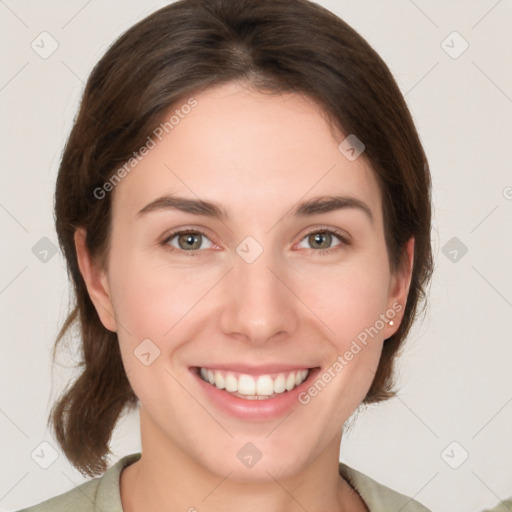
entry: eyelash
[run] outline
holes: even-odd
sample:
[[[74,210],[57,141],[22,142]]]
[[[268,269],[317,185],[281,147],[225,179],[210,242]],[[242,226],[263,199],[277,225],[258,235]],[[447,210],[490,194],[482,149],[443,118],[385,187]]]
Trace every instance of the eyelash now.
[[[306,237],[320,233],[325,233],[333,235],[342,243],[334,247],[326,249],[309,249],[319,256],[327,255],[339,250],[340,246],[349,246],[352,242],[339,230],[325,227],[321,227],[305,234],[301,240],[301,243]],[[184,234],[199,234],[209,239],[208,235],[198,229],[183,229],[172,232],[160,243],[166,250],[173,252],[178,251],[183,253],[187,256],[194,257],[200,256],[201,250],[199,249],[188,251],[177,249],[168,245],[171,240],[177,236]]]

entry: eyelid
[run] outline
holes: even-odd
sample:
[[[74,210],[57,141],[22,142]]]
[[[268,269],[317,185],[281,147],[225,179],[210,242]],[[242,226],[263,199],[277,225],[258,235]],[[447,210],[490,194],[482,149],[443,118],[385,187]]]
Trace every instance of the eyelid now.
[[[302,235],[297,243],[294,247],[302,242],[306,237],[316,233],[326,232],[338,237],[342,245],[349,246],[352,242],[352,238],[347,232],[338,228],[331,226],[321,225],[310,228]],[[170,240],[181,234],[190,232],[199,234],[209,239],[212,243],[214,245],[218,246],[207,232],[207,230],[193,226],[181,226],[183,227],[176,228],[163,235],[162,239],[159,243],[163,246],[167,246]],[[197,255],[204,250],[199,249],[195,250],[187,251],[182,250],[171,247],[171,251],[176,251],[190,255]],[[337,246],[326,249],[308,249],[311,251],[322,254],[331,251],[335,251]]]
[[[305,237],[318,232],[327,232],[332,233],[340,237],[342,241],[349,244],[352,240],[351,236],[344,230],[331,226],[324,225],[320,225],[312,228],[309,230],[302,236],[301,241]]]
[[[215,245],[218,245],[212,240],[212,236],[208,234],[206,229],[192,226],[184,226],[177,228],[173,229],[165,233],[161,238],[160,245],[166,245],[172,239],[176,236],[185,233],[197,233],[207,238]],[[194,252],[192,251],[181,251],[184,252]]]

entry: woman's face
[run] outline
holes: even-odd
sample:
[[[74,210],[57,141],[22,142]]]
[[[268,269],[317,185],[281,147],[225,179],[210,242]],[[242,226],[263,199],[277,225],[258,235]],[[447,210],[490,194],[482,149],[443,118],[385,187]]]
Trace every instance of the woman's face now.
[[[178,454],[214,473],[249,480],[284,477],[326,455],[337,458],[342,425],[364,399],[376,371],[384,339],[392,335],[398,327],[408,290],[410,275],[391,276],[386,252],[379,186],[364,159],[338,149],[345,136],[334,138],[324,117],[312,101],[293,95],[266,95],[231,83],[196,94],[193,108],[175,106],[179,111],[161,141],[156,137],[136,166],[114,187],[112,229],[107,271],[87,276],[88,288],[104,326],[117,333],[127,376],[140,402],[143,452]],[[201,379],[199,367],[211,372],[220,388],[238,389],[238,397]],[[257,393],[275,397],[251,400],[243,397]],[[335,206],[332,196],[352,198]],[[218,209],[199,205],[200,201],[216,204]],[[307,381],[299,384],[309,368]],[[325,202],[307,204],[322,197]],[[414,245],[408,245],[410,259]]]

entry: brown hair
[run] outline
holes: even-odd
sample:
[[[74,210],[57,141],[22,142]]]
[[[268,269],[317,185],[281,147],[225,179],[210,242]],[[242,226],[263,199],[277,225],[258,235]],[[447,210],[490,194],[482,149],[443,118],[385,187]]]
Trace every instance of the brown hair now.
[[[363,403],[378,402],[393,397],[393,366],[398,349],[409,331],[433,269],[430,236],[431,214],[431,185],[428,163],[406,103],[389,69],[380,57],[360,35],[333,13],[307,0],[181,0],[160,9],[133,26],[114,43],[94,68],[86,84],[79,110],[63,153],[56,184],[55,207],[56,230],[74,287],[76,301],[58,335],[53,352],[53,360],[60,341],[74,324],[80,328],[81,373],[62,394],[50,413],[56,438],[68,459],[83,474],[93,476],[105,471],[110,438],[120,414],[127,408],[134,408],[139,403],[125,374],[116,333],[104,328],[90,299],[77,263],[74,233],[79,226],[87,229],[86,245],[92,257],[103,265],[108,250],[111,215],[111,193],[99,201],[94,193],[140,148],[171,107],[184,98],[205,88],[235,80],[245,81],[263,92],[296,92],[307,96],[322,106],[330,121],[344,133],[356,135],[365,145],[364,157],[373,169],[382,194],[385,235],[391,271],[396,272],[406,264],[405,243],[411,236],[415,238],[414,264],[407,302],[398,331],[385,341],[379,366]]]

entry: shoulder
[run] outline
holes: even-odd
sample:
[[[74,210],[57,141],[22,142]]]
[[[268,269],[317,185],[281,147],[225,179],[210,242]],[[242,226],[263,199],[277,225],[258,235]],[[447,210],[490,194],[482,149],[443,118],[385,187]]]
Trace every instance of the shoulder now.
[[[120,474],[125,467],[139,459],[141,455],[140,453],[133,453],[122,458],[112,466],[100,477],[94,478],[68,491],[39,503],[16,512],[95,512],[100,509],[103,512],[122,512],[120,493]]]
[[[367,506],[370,512],[389,512],[395,510],[399,510],[402,512],[432,512],[414,499],[399,493],[371,478],[363,473],[340,462],[339,465],[339,472],[342,477],[345,478],[360,495]]]
[[[486,509],[482,512],[510,512],[512,509],[512,496],[506,500],[502,501],[492,509]]]
[[[69,511],[82,512],[94,511],[94,503],[99,481],[102,477],[98,477],[84,483],[77,487],[57,496],[51,498],[47,500],[19,511],[17,512],[65,512]]]

